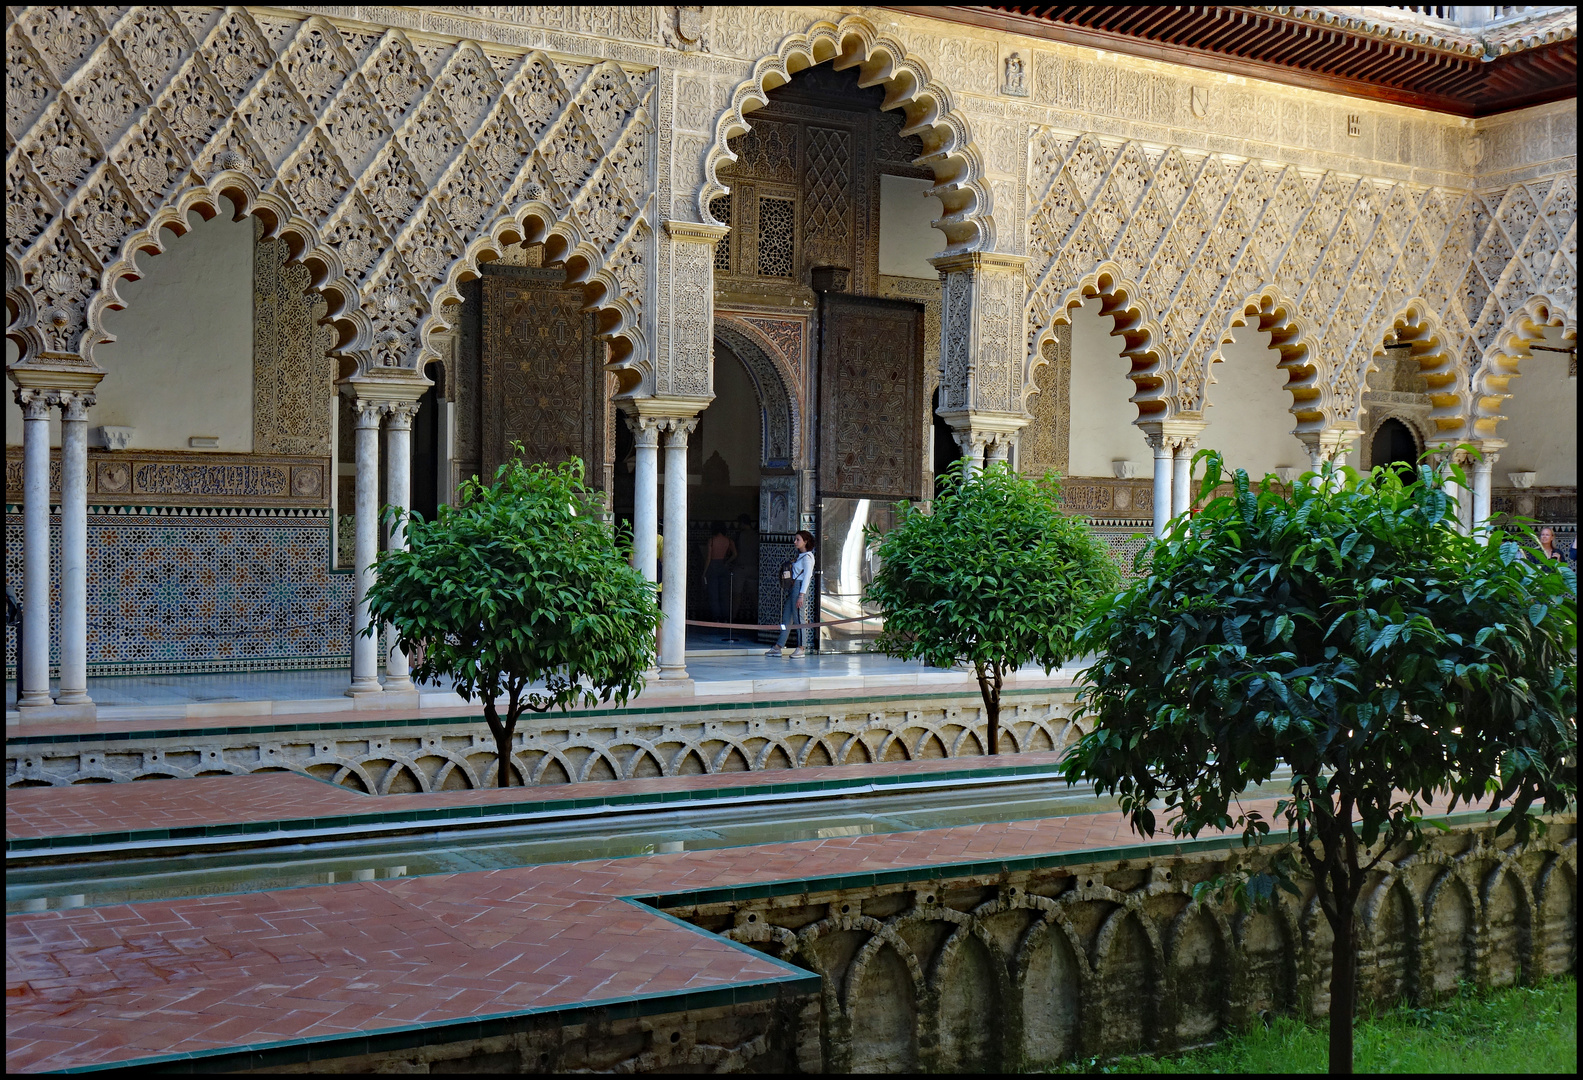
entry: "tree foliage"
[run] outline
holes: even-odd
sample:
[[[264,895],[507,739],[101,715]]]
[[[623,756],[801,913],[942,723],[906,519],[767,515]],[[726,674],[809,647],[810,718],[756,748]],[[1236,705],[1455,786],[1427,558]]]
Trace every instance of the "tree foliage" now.
[[[1109,553],[1081,520],[1062,514],[1054,476],[1035,481],[998,462],[972,473],[965,458],[953,468],[928,514],[912,504],[900,504],[897,525],[881,539],[878,552],[881,565],[863,598],[884,610],[885,623],[875,647],[899,659],[921,659],[940,668],[970,663],[977,676],[989,720],[989,753],[999,752],[999,699],[1005,675],[1035,661],[1049,671],[1074,655],[1073,642],[1095,597],[1120,585],[1120,573]]]
[[[369,598],[371,635],[383,622],[394,626],[401,647],[416,656],[413,674],[416,679],[450,681],[465,700],[480,699],[498,750],[497,787],[509,786],[510,745],[520,713],[626,700],[643,687],[643,672],[651,666],[659,614],[653,587],[629,563],[611,525],[602,519],[600,496],[585,485],[579,459],[558,466],[526,465],[516,458],[501,466],[489,486],[472,477],[460,488],[460,506],[441,506],[432,522],[412,513],[406,526],[409,549],[381,552]],[[506,717],[499,716],[497,700],[507,701]]]
[[[1241,827],[1247,843],[1266,835],[1270,826],[1258,813],[1233,810],[1239,793],[1289,763],[1292,794],[1278,803],[1335,936],[1331,1019],[1332,1071],[1350,1071],[1356,945],[1353,911],[1367,875],[1387,850],[1418,839],[1423,808],[1434,797],[1511,809],[1499,826],[1527,836],[1530,807],[1559,812],[1576,793],[1576,580],[1572,570],[1525,560],[1517,541],[1502,533],[1466,536],[1452,526],[1453,505],[1430,466],[1420,465],[1413,484],[1383,467],[1368,475],[1326,466],[1323,476],[1308,475],[1288,492],[1271,477],[1255,489],[1241,469],[1233,475],[1233,495],[1208,502],[1196,517],[1182,517],[1138,559],[1145,572],[1129,589],[1101,601],[1078,646],[1100,657],[1086,673],[1081,703],[1093,727],[1066,760],[1067,775],[1116,793],[1136,828],[1151,836],[1157,824],[1151,802],[1162,798],[1174,835]],[[1220,456],[1206,451],[1201,501],[1222,478]]]

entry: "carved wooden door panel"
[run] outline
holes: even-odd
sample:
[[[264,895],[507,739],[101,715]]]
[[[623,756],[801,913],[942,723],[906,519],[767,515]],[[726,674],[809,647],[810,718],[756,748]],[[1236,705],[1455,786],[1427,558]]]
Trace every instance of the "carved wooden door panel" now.
[[[907,301],[826,294],[823,319],[820,361],[819,444],[820,494],[825,496],[900,500],[922,498],[924,306]]]
[[[600,487],[605,481],[606,374],[601,363],[605,347],[595,336],[595,315],[583,312],[583,299],[577,291],[563,288],[563,270],[509,267],[485,267],[481,287],[481,324],[479,401],[481,466],[486,479],[510,456],[513,441],[523,442],[527,462],[556,464],[577,456],[583,460],[589,486]]]

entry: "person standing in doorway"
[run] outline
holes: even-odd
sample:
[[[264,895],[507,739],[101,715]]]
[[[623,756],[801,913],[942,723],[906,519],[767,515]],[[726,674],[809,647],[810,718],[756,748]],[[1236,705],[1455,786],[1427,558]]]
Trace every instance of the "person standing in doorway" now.
[[[738,556],[737,547],[726,531],[723,523],[715,523],[708,544],[704,580],[711,620],[717,622],[729,622],[731,614],[730,579],[732,567]]]
[[[795,556],[781,566],[780,579],[783,595],[781,618],[781,632],[774,647],[765,655],[778,657],[783,655],[782,649],[792,626],[803,621],[804,602],[813,578],[815,537],[804,529],[796,533],[793,539]],[[803,629],[801,644],[790,654],[793,658],[805,656],[811,630]]]

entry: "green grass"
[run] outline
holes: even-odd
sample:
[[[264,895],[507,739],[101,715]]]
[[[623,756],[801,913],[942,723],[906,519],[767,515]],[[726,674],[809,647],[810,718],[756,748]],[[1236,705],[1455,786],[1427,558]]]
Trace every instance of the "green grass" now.
[[[1484,993],[1469,988],[1457,996],[1423,1007],[1403,1007],[1359,1018],[1355,1026],[1355,1071],[1374,1073],[1561,1073],[1572,1075],[1577,1073],[1577,985],[1574,977],[1564,977],[1533,987],[1519,987]],[[1091,1059],[1070,1064],[1060,1071],[1120,1073],[1264,1073],[1328,1071],[1328,1036],[1325,1024],[1308,1025],[1283,1017],[1205,1049],[1165,1058],[1133,1057],[1104,1063]]]

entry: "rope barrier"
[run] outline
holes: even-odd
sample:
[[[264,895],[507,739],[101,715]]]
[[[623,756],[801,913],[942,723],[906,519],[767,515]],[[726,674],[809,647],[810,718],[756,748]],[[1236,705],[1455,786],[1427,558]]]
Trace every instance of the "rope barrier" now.
[[[690,620],[685,620],[685,625],[716,628],[763,630],[802,629],[837,626],[857,622],[865,622],[883,618],[882,614],[876,614],[852,618],[812,623],[786,624],[743,624]]]

